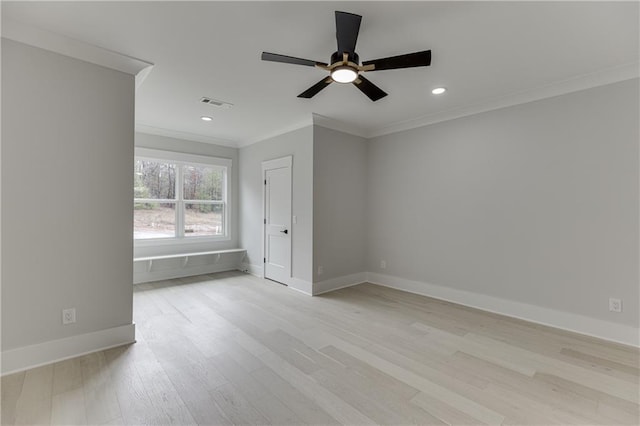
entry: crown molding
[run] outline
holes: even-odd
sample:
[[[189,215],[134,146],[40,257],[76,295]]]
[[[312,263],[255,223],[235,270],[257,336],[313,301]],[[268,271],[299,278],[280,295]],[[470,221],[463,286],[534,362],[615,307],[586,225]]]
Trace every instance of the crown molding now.
[[[591,73],[577,76],[551,84],[488,100],[477,104],[424,116],[391,124],[371,130],[365,137],[371,138],[386,135],[463,117],[544,99],[636,78],[640,77],[640,61],[627,64]]]
[[[312,113],[312,121],[314,125],[316,125],[334,130],[365,138],[370,137],[368,132],[361,128],[352,124],[343,122],[339,120],[324,116],[316,113]]]
[[[145,68],[140,71],[136,74],[135,75],[135,91],[137,92],[140,87],[144,81],[151,72],[154,67],[153,65]]]
[[[179,139],[199,142],[234,148],[238,148],[238,143],[234,141],[203,135],[161,128],[156,127],[140,123],[136,123],[135,128],[136,132]]]
[[[70,57],[133,75],[145,70],[140,80],[136,79],[136,88],[147,75],[154,64],[146,61],[109,50],[42,29],[11,20],[3,20],[1,29],[2,37]]]
[[[253,138],[243,141],[238,142],[237,147],[240,148],[246,147],[253,144],[265,141],[272,138],[297,130],[313,125],[313,121],[311,117],[308,118],[291,125],[280,128],[277,130],[267,134],[263,135],[258,138]]]

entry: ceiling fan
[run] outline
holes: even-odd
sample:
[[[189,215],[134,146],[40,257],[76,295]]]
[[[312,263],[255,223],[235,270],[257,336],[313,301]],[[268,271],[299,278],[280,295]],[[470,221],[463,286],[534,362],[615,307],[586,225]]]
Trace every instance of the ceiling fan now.
[[[336,25],[337,51],[331,55],[330,64],[326,63],[273,53],[262,52],[261,60],[308,66],[320,68],[330,72],[330,76],[326,77],[297,96],[301,98],[311,98],[333,82],[353,84],[374,102],[388,95],[384,91],[364,77],[361,73],[365,72],[425,66],[429,66],[431,61],[431,51],[429,50],[373,60],[365,61],[360,65],[359,57],[355,50],[358,35],[362,16],[345,12],[335,11]]]

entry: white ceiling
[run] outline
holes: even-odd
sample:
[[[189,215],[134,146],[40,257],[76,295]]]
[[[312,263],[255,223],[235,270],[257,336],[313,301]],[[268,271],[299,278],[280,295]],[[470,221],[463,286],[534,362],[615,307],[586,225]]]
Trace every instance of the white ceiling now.
[[[343,121],[363,135],[375,135],[409,122],[418,123],[484,105],[498,105],[495,101],[560,85],[589,76],[610,76],[629,66],[636,68],[639,58],[639,2],[250,2],[3,2],[1,18],[24,23],[153,63],[154,67],[136,93],[136,124],[142,128],[214,140],[218,139],[242,145],[309,121],[311,113]],[[366,73],[367,77],[390,95],[374,103],[351,85],[333,84],[309,101],[295,97],[327,74],[322,69],[260,61],[262,50],[326,62],[336,49],[334,13],[335,9],[363,15],[357,50],[362,61],[428,49],[432,50],[432,67]],[[230,110],[219,110],[198,102],[203,95],[234,104]],[[429,92],[436,86],[446,86],[449,92],[437,98]],[[209,124],[199,119],[203,114],[215,117]]]

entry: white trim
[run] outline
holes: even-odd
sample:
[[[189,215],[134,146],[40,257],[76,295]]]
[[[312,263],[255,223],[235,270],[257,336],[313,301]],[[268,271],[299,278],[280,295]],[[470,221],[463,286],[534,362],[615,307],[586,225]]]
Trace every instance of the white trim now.
[[[210,247],[216,247],[224,244],[232,240],[229,234],[224,236],[191,236],[184,238],[171,237],[163,238],[134,239],[134,252],[142,251],[144,253],[152,253],[149,255],[160,254],[164,254],[181,253],[187,251],[201,251],[203,246]]]
[[[263,270],[263,266],[258,264],[251,264],[243,262],[239,265],[238,270],[250,274],[259,278],[263,278],[262,272]]]
[[[4,351],[2,353],[2,375],[9,374],[83,355],[135,342],[135,323],[74,336]]]
[[[173,162],[189,165],[194,164],[210,166],[211,165],[225,167],[230,171],[232,164],[232,159],[220,157],[190,154],[172,151],[139,147],[135,147],[135,156],[150,159],[156,159],[169,160]]]
[[[267,187],[266,182],[267,178],[266,175],[267,171],[282,168],[288,168],[290,179],[290,191],[291,197],[290,201],[289,222],[288,227],[291,232],[289,232],[289,275],[286,282],[282,284],[292,285],[293,277],[293,230],[291,226],[292,222],[293,202],[293,170],[292,165],[294,156],[290,155],[274,159],[262,161],[261,166],[262,171],[261,176],[263,182],[262,187],[262,210],[263,214],[262,235],[262,252],[263,258],[262,277],[266,277],[266,246],[266,225],[265,220],[267,215],[266,210],[266,193]]]
[[[312,120],[313,124],[322,127],[365,138],[369,137],[370,132],[367,132],[366,130],[352,124],[347,123],[328,117],[320,115],[321,114],[312,113]]]
[[[615,323],[581,315],[481,294],[422,282],[409,280],[398,277],[369,272],[367,272],[367,282],[450,302],[531,322],[627,345],[640,347],[640,329],[623,324]]]
[[[175,130],[166,129],[153,126],[142,123],[135,123],[135,131],[139,133],[161,136],[179,139],[199,142],[217,145],[227,147],[237,148],[239,146],[238,142],[219,138]]]
[[[561,81],[542,86],[506,95],[500,98],[488,99],[479,103],[415,118],[390,124],[382,127],[371,129],[365,137],[370,138],[386,135],[472,115],[540,100],[605,85],[640,77],[640,62],[634,62],[629,64],[606,69],[592,73],[577,76]]]
[[[154,65],[152,63],[93,45],[61,35],[15,21],[2,19],[2,37],[50,51],[87,62],[133,75],[136,75],[143,70]],[[150,70],[146,70],[137,85],[142,82]]]
[[[640,77],[640,61],[631,63],[602,70],[587,74],[575,76],[568,79],[506,95],[499,98],[487,99],[474,105],[468,105],[453,109],[389,124],[385,126],[364,128],[315,113],[311,113],[311,120],[305,120],[260,137],[237,142],[236,146],[240,148],[264,141],[280,135],[312,125],[316,125],[369,139],[390,134],[490,111],[522,104],[601,86]]]
[[[261,142],[304,128],[315,125],[339,131],[353,135],[366,138],[370,134],[366,130],[354,125],[315,113],[311,113],[310,118],[282,128],[276,131],[263,135],[258,138],[253,138],[243,141],[238,141],[235,146],[239,148],[246,147]]]
[[[290,283],[288,283],[288,287],[293,290],[297,291],[309,296],[313,296],[313,285],[311,282],[294,277],[292,277]]]
[[[267,170],[282,168],[292,168],[292,155],[283,157],[269,160],[262,161],[262,169],[263,173]],[[264,178],[264,173],[262,177]]]
[[[246,147],[260,142],[266,141],[275,137],[282,135],[304,128],[308,127],[313,125],[312,117],[309,118],[291,125],[281,128],[278,130],[261,136],[257,138],[251,138],[247,140],[243,141],[239,141],[236,146],[240,148]]]
[[[233,262],[215,263],[210,263],[202,265],[188,266],[148,271],[134,272],[133,279],[133,284],[138,284],[177,278],[215,273],[238,270],[239,269],[239,265],[237,261]],[[153,261],[153,265],[156,266],[156,261]]]
[[[135,159],[160,160],[177,164],[175,188],[176,200],[166,200],[167,203],[175,203],[176,220],[175,225],[176,232],[175,237],[138,239],[134,238],[134,248],[179,245],[186,241],[192,241],[196,243],[208,242],[213,243],[231,240],[230,226],[230,219],[233,215],[232,208],[232,198],[230,188],[232,177],[232,159],[221,157],[191,154],[167,150],[139,147],[135,147]],[[184,166],[199,165],[212,168],[220,168],[223,172],[222,201],[194,200],[183,200]],[[186,204],[222,204],[224,208],[223,213],[224,235],[194,236],[185,237],[184,232],[184,210]],[[134,198],[134,202],[154,202],[149,199]],[[164,200],[153,200],[158,203]]]
[[[243,253],[243,258],[246,253],[246,249],[223,249],[221,250],[215,250],[192,252],[176,253],[165,255],[158,255],[148,256],[134,257],[133,260],[135,262],[139,262],[157,260],[169,259],[182,258],[197,257],[204,256],[217,255],[218,259],[222,255]]]
[[[349,287],[367,282],[367,272],[359,272],[361,273],[356,273],[331,279],[313,283],[313,294],[314,296],[333,291],[340,289]]]
[[[153,70],[154,66],[149,66],[139,71],[135,76],[135,90],[137,94],[137,90],[138,91],[142,84],[151,72]]]

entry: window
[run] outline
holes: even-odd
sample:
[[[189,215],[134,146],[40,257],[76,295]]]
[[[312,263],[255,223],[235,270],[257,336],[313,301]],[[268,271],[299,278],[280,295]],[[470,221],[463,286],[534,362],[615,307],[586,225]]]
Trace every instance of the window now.
[[[138,241],[164,239],[170,241],[178,239],[185,241],[205,238],[216,239],[224,239],[228,237],[228,175],[232,160],[137,148],[134,170],[134,239]]]

